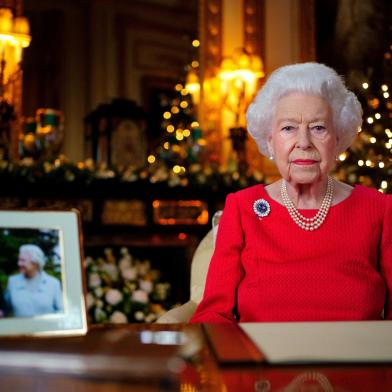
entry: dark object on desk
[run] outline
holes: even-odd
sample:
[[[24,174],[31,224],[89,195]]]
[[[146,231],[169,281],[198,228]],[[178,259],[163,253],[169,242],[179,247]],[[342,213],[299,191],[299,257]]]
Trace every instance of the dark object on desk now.
[[[259,350],[248,336],[235,324],[203,324],[204,330],[213,352],[218,362],[223,365],[227,364],[250,363],[262,363],[266,361],[265,357]]]

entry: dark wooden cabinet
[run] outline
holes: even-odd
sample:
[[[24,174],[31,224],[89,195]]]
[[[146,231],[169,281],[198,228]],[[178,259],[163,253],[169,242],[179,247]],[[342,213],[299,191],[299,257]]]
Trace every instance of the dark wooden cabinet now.
[[[62,209],[77,208],[81,213],[83,229],[84,256],[99,256],[105,248],[110,247],[118,251],[122,247],[127,247],[132,255],[141,259],[149,259],[155,269],[160,269],[163,280],[170,281],[175,302],[185,302],[189,297],[190,266],[193,254],[199,242],[211,227],[211,218],[216,211],[222,209],[228,189],[219,192],[189,186],[171,188],[165,183],[152,184],[148,181],[124,182],[117,179],[95,179],[66,181],[48,177],[43,179],[37,176],[32,180],[8,177],[3,179],[0,191],[0,209]]]

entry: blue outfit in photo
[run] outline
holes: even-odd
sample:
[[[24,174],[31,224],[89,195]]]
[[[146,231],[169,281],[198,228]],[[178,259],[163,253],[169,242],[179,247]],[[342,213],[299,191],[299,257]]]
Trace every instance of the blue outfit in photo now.
[[[28,279],[21,273],[11,276],[8,281],[7,289],[5,295],[5,299],[7,307],[14,317],[31,317],[39,315],[63,312],[64,308],[61,287],[59,280],[49,275],[45,271],[40,271],[35,277]]]

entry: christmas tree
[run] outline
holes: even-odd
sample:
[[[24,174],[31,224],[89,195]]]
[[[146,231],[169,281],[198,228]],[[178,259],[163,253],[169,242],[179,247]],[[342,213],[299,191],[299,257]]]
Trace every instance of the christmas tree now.
[[[392,56],[392,44],[386,52],[384,56],[384,65],[381,77],[370,78],[362,83],[361,87],[355,91],[362,105],[363,111],[363,124],[357,138],[351,147],[339,156],[339,163],[337,167],[337,174],[340,179],[352,184],[358,183],[376,188],[380,191],[386,193],[392,193],[392,88],[391,84]]]
[[[189,174],[189,171],[201,171],[200,163],[203,159],[206,143],[202,136],[202,132],[197,117],[197,108],[200,89],[198,73],[199,63],[195,58],[184,69],[184,77],[173,88],[174,94],[161,94],[159,103],[161,115],[161,135],[160,143],[155,152],[148,157],[148,161],[153,175],[153,182],[165,180],[180,181],[183,176]],[[192,45],[194,49],[200,45],[199,40],[193,40]]]
[[[193,163],[198,162],[205,142],[202,138],[202,133],[198,122],[194,102],[193,104],[192,96],[184,83],[179,83],[174,87],[177,92],[177,96],[168,102],[164,102],[162,106],[162,121],[161,126],[163,136],[161,146],[158,147],[157,156],[166,163],[169,168],[185,170]]]

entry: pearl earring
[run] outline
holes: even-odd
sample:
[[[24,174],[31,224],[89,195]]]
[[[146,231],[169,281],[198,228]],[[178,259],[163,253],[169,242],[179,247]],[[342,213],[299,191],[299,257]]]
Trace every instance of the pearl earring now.
[[[270,155],[269,158],[269,160],[273,161],[272,160],[274,159],[273,155]]]

